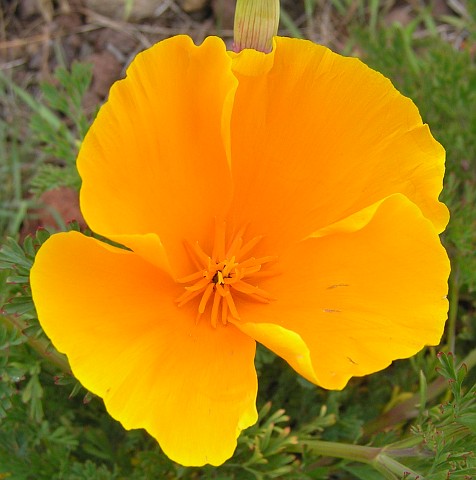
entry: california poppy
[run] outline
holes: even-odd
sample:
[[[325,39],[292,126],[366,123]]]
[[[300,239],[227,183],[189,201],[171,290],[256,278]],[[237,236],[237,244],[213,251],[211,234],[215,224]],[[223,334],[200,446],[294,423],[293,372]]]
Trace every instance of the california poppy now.
[[[30,278],[41,325],[58,350],[67,354],[73,372],[86,388],[103,398],[108,412],[127,428],[144,428],[157,439],[167,456],[185,465],[221,464],[233,454],[240,431],[256,422],[257,380],[254,365],[255,341],[260,342],[285,359],[301,375],[326,389],[342,389],[352,376],[361,376],[383,369],[395,359],[409,357],[427,345],[438,345],[446,320],[449,262],[438,236],[448,222],[447,208],[438,201],[444,170],[444,149],[431,135],[412,101],[398,93],[388,80],[355,58],[346,58],[308,41],[276,37],[270,54],[247,49],[232,54],[217,37],[209,37],[198,47],[185,35],[160,42],[137,56],[127,71],[127,77],[115,84],[85,139],[77,162],[82,181],[81,210],[92,230],[128,248],[118,248],[76,232],[54,234],[39,251]]]

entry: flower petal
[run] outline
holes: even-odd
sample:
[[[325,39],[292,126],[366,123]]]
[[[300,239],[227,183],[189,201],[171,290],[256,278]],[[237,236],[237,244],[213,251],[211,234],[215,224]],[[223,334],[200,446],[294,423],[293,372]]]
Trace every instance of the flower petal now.
[[[206,322],[195,323],[195,312],[186,306],[179,308],[174,301],[182,290],[167,275],[132,252],[118,249],[74,232],[52,236],[40,249],[31,273],[32,289],[41,324],[57,349],[67,354],[73,372],[85,387],[103,398],[108,412],[127,428],[144,428],[157,439],[167,456],[185,465],[221,464],[233,454],[239,432],[257,421],[256,405],[257,381],[254,366],[255,342],[231,325],[214,329]]]
[[[283,351],[282,341],[275,341],[275,332],[265,324],[274,324],[297,334],[307,347],[318,384],[328,389],[342,389],[351,376],[361,376],[383,369],[395,359],[410,357],[426,345],[437,345],[444,329],[448,305],[446,298],[449,261],[433,226],[413,203],[401,195],[395,194],[382,201],[365,227],[355,231],[343,228],[341,232],[302,241],[279,258],[278,265],[283,274],[262,281],[260,286],[278,299],[266,305],[251,305],[244,302],[239,305],[241,320],[258,324],[258,328],[237,322],[238,327],[282,356],[307,379],[312,378],[312,368],[296,366],[301,356],[306,357],[307,352],[298,341],[293,341],[296,348],[289,346],[290,352]]]
[[[385,77],[369,68],[357,59],[343,57],[310,42],[277,37],[273,65],[269,71],[255,66],[260,57],[246,50],[233,58],[233,67],[239,81],[234,104],[231,127],[231,153],[235,193],[232,214],[237,225],[247,224],[250,236],[268,233],[268,240],[263,240],[263,249],[268,251],[276,245],[285,246],[323,227],[340,220],[394,193],[402,193],[415,203],[440,232],[448,221],[448,210],[436,199],[442,187],[445,152],[439,143],[434,140],[412,101],[399,93]],[[256,76],[249,76],[253,68]]]
[[[197,48],[188,36],[177,36],[159,43],[138,55],[129,68],[125,79],[118,82],[112,87],[108,101],[101,109],[82,145],[78,159],[78,168],[83,181],[81,192],[81,208],[90,228],[112,239],[133,234],[157,234],[164,246],[172,266],[178,269],[177,275],[182,276],[188,269],[188,258],[183,252],[183,239],[197,240],[205,247],[216,217],[222,216],[227,211],[231,196],[231,182],[226,153],[229,119],[237,81],[231,72],[231,61],[221,40],[210,36]]]
[[[254,338],[288,362],[298,373],[311,382],[318,384],[319,382],[312,364],[309,348],[300,336],[300,335],[279,325],[270,323],[254,323],[248,322],[246,323],[239,323],[238,327],[241,331]]]

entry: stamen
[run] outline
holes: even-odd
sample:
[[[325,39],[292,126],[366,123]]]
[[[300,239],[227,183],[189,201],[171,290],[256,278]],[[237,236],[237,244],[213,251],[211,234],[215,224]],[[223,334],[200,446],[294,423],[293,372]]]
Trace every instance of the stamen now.
[[[179,307],[181,307],[201,294],[201,291],[198,291],[192,292],[187,291],[175,300],[177,303]]]
[[[187,248],[189,255],[194,262],[197,268],[207,267],[209,260],[209,256],[205,254],[199,245],[198,241],[193,244],[187,241],[186,240],[185,244]]]
[[[260,296],[265,299],[270,300],[277,300],[274,297],[264,290],[256,286],[247,283],[241,280],[234,285],[234,289],[242,293],[248,294],[252,294]]]
[[[188,283],[193,281],[198,280],[204,277],[203,273],[202,271],[198,271],[195,273],[181,278],[176,280],[179,283]]]
[[[239,265],[239,264],[235,262],[235,257],[233,256],[230,260],[224,267],[222,271],[224,277],[228,277],[236,266]]]
[[[195,285],[185,287],[185,290],[190,291],[190,292],[200,290],[208,285],[209,281],[208,277],[206,276],[199,281],[194,284]]]
[[[253,273],[253,280],[265,278],[268,278],[277,275],[278,273],[280,273],[275,270],[265,269],[266,270],[261,269],[259,272]]]
[[[249,266],[260,265],[278,260],[276,256],[264,256],[266,257],[254,258],[256,257],[251,257],[247,260],[243,262],[240,262],[240,267],[245,268]]]
[[[256,293],[256,291],[255,291],[258,287],[249,284],[241,280],[240,280],[233,285],[234,289],[240,292],[247,294]]]
[[[255,237],[244,245],[240,250],[236,256],[239,261],[243,256],[244,256],[250,252],[261,240],[264,236],[258,236],[256,237]]]
[[[221,296],[215,291],[212,307],[211,314],[211,323],[212,327],[216,328],[217,325],[218,311],[220,304],[221,300]]]
[[[234,236],[234,238],[226,253],[226,258],[229,258],[234,255],[236,256],[236,254],[242,246],[243,244],[243,236],[246,229],[246,227],[242,227]]]
[[[234,318],[239,320],[240,318],[237,310],[233,300],[232,296],[229,291],[228,291],[225,297],[225,300],[227,304],[231,314]]]
[[[225,325],[227,324],[228,311],[228,307],[227,303],[223,301],[221,305],[222,305],[221,318],[222,324]]]
[[[198,311],[202,314],[204,313],[206,306],[211,295],[213,291],[213,287],[214,287],[213,283],[209,283],[204,292],[201,300],[199,306]]]
[[[244,276],[240,273],[242,272],[235,271],[233,276],[224,277],[224,283],[227,285],[232,285],[241,279]]]
[[[233,241],[230,246],[226,253],[226,257],[228,258],[232,256],[234,252],[235,252],[239,251],[242,246],[243,242],[243,240],[241,236],[237,236]]]
[[[216,284],[215,287],[216,291],[220,294],[221,297],[225,297],[227,292],[223,287],[221,284]]]
[[[259,263],[258,265],[246,268],[241,269],[240,272],[242,276],[248,276],[255,273],[259,272],[261,270],[261,266]]]
[[[227,248],[226,239],[226,223],[218,220],[215,222],[214,243],[211,256],[207,255],[198,242],[185,242],[185,247],[196,270],[195,272],[178,279],[176,282],[189,285],[184,286],[185,291],[176,300],[179,307],[199,297],[196,321],[198,323],[202,315],[208,311],[210,316],[210,323],[213,328],[217,327],[219,322],[223,325],[228,325],[229,316],[236,320],[240,320],[237,306],[233,294],[237,295],[240,302],[246,300],[266,304],[275,299],[270,293],[261,288],[256,282],[259,278],[264,278],[277,274],[269,270],[268,264],[277,260],[276,256],[263,256],[258,258],[248,255],[261,240],[262,236],[255,237],[244,244],[243,240],[244,228],[240,229]],[[210,307],[210,300],[213,296],[213,300]]]

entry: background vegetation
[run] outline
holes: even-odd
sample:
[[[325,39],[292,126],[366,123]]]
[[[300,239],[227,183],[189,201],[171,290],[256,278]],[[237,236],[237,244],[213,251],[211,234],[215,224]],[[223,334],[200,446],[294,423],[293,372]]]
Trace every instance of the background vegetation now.
[[[476,319],[476,2],[457,0],[311,0],[283,2],[281,34],[317,40],[346,55],[357,55],[390,78],[401,91],[415,101],[434,135],[447,149],[447,172],[443,197],[453,213],[443,240],[451,256],[450,311],[446,333],[439,347],[427,349],[411,359],[397,362],[383,372],[352,381],[342,392],[323,391],[298,377],[283,361],[261,347],[255,361],[260,377],[259,399],[260,423],[242,433],[235,456],[221,468],[183,468],[164,457],[155,441],[141,430],[127,432],[106,414],[102,401],[85,391],[70,374],[66,358],[56,352],[37,324],[27,276],[37,250],[52,231],[85,228],[77,209],[78,178],[74,164],[78,146],[108,88],[137,51],[171,34],[187,32],[197,40],[216,32],[229,41],[233,1],[161,1],[153,12],[145,12],[145,1],[115,0],[115,9],[103,10],[108,2],[79,1],[1,2],[0,30],[0,303],[3,307],[0,323],[0,477],[14,480],[211,479],[436,479],[476,479]]]

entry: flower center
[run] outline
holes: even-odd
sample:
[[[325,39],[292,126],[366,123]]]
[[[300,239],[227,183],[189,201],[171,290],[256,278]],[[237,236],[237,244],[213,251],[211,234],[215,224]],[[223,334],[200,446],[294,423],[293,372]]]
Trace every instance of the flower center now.
[[[251,255],[252,250],[260,241],[263,237],[257,236],[244,244],[243,238],[244,228],[230,242],[226,243],[226,224],[217,222],[215,229],[214,245],[211,255],[206,254],[198,243],[185,242],[188,253],[197,270],[192,274],[177,280],[178,283],[187,284],[185,291],[176,301],[180,307],[197,298],[198,308],[197,322],[204,313],[209,309],[211,325],[216,328],[219,320],[226,326],[229,316],[239,321],[236,299],[244,299],[264,303],[268,303],[274,299],[269,293],[261,289],[257,284],[260,278],[274,274],[266,269],[271,262],[276,261],[276,256],[255,257]]]

